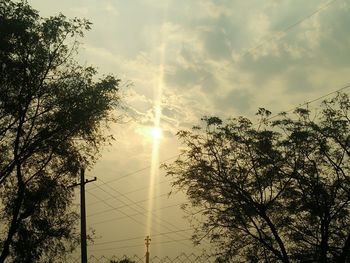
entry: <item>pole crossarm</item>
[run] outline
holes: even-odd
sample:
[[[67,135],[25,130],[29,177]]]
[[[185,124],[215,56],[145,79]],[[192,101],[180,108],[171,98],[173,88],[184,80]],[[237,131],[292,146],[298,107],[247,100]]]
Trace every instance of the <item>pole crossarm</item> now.
[[[95,176],[94,178],[89,180],[87,178],[84,182],[84,184],[86,184],[92,182],[97,181],[97,179]],[[67,187],[68,188],[72,188],[78,186],[79,186],[83,183],[80,182],[79,183],[75,183]]]
[[[147,263],[151,262],[149,260],[149,248],[150,242],[151,240],[149,236],[146,236],[145,240],[146,250],[146,263]]]

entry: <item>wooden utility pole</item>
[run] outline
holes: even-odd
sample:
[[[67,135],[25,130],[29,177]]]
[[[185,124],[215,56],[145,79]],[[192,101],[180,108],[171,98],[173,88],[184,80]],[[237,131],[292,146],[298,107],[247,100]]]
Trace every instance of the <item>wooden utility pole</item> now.
[[[85,196],[85,171],[82,167],[81,169],[81,173],[80,188],[80,198],[81,218],[81,262],[83,263],[87,263],[87,250],[86,231],[86,215]]]
[[[148,235],[145,239],[146,251],[146,263],[149,263],[149,247],[151,239],[150,239]]]
[[[73,185],[69,187],[74,187],[80,185],[80,205],[81,211],[80,209],[81,227],[81,263],[87,263],[87,252],[86,223],[86,216],[85,195],[85,184],[98,180],[95,176],[93,180],[85,180],[85,169],[81,167],[80,174],[80,183],[73,184]]]

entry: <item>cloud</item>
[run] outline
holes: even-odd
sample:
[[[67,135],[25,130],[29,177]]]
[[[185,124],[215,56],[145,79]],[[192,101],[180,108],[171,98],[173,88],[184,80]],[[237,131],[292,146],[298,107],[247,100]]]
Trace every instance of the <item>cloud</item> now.
[[[200,123],[200,118],[205,115],[225,118],[240,115],[254,118],[254,114],[259,107],[264,107],[275,113],[291,109],[300,104],[340,88],[349,81],[350,63],[350,27],[349,4],[345,1],[335,1],[316,15],[308,16],[328,2],[324,0],[264,0],[235,1],[229,0],[137,0],[133,1],[97,0],[65,0],[57,1],[27,0],[46,16],[61,12],[69,17],[86,16],[93,24],[92,30],[87,33],[79,59],[83,63],[96,65],[101,73],[115,73],[128,83],[134,83],[122,88],[129,118],[127,123],[112,125],[112,132],[118,140],[103,155],[93,172],[105,181],[133,172],[150,164],[153,146],[140,131],[153,126],[159,81],[164,83],[160,103],[162,110],[160,123],[164,135],[160,143],[161,160],[177,154],[181,146],[175,135],[179,129],[186,129]],[[149,181],[149,170],[145,169],[138,178],[128,177],[113,186],[123,188],[144,187]],[[104,234],[105,239],[113,239],[115,233],[103,225],[97,231]],[[135,231],[136,227],[129,222],[120,224],[122,229]],[[170,255],[178,250],[163,248],[161,254]],[[165,77],[161,80],[163,68]],[[133,254],[130,249],[125,254]],[[136,229],[143,233],[145,229]]]
[[[117,16],[119,13],[115,6],[114,7],[111,3],[107,3],[105,7],[104,8],[105,10],[115,16]]]
[[[270,34],[270,20],[268,16],[264,13],[260,11],[257,12],[252,14],[251,14],[247,21],[249,21],[248,26],[249,31],[252,35],[251,40],[252,38],[253,42],[257,43],[261,42],[261,40]]]
[[[320,43],[322,34],[324,34],[327,32],[321,31],[321,26],[319,17],[319,13],[311,18],[305,21],[301,24],[301,29],[302,33],[299,34],[299,36],[304,42],[310,50],[317,48],[318,48]]]
[[[231,55],[231,45],[230,41],[227,36],[226,37],[225,31],[220,28],[216,28],[214,27],[209,30],[202,32],[202,40],[204,43],[204,47],[206,51],[211,59],[229,59]]]
[[[252,98],[252,94],[248,90],[244,89],[236,89],[228,92],[224,97],[218,98],[218,102],[217,105],[222,111],[226,111],[228,116],[237,115],[244,115],[252,110],[252,103],[253,99]],[[253,109],[253,111],[255,110],[257,109]]]
[[[103,72],[117,72],[120,77],[132,80],[134,86],[128,87],[128,103],[133,116],[143,125],[152,122],[155,94],[160,73],[160,67],[164,68],[164,80],[162,122],[171,133],[178,128],[190,126],[203,115],[253,114],[258,106],[273,105],[283,111],[285,105],[291,105],[308,96],[325,93],[330,90],[331,80],[327,80],[323,77],[329,75],[332,80],[338,83],[346,78],[346,73],[349,66],[350,54],[347,50],[350,43],[348,5],[344,3],[336,3],[308,18],[313,12],[324,5],[324,0],[310,1],[293,0],[277,1],[273,0],[263,1],[254,0],[250,1],[208,0],[201,1],[175,0],[161,1],[157,0],[137,1],[104,1],[99,5],[96,1],[90,0],[80,5],[81,10],[89,10],[86,14],[94,24],[92,31],[87,35],[85,49],[81,57],[98,65]],[[64,1],[62,5],[78,14],[77,6]]]
[[[291,68],[285,73],[286,83],[285,87],[288,94],[299,93],[307,91],[310,92],[314,89],[314,87],[310,81],[309,78],[309,74],[313,71],[309,68],[302,68],[294,67],[296,68]],[[309,73],[305,73],[305,72],[305,71]]]

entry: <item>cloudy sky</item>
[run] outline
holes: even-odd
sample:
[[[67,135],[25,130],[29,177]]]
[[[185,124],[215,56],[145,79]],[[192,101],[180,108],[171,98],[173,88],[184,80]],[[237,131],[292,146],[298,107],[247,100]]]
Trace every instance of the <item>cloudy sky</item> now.
[[[94,24],[83,40],[78,59],[83,64],[96,66],[101,74],[114,73],[122,79],[125,106],[123,123],[112,126],[112,131],[117,139],[112,146],[103,150],[101,158],[93,170],[88,172],[88,177],[98,176],[98,181],[87,186],[88,226],[95,229],[95,245],[88,248],[91,255],[133,254],[144,255],[143,236],[151,234],[151,255],[166,256],[200,251],[191,248],[189,241],[191,227],[183,217],[179,204],[186,201],[181,193],[167,198],[169,190],[169,178],[165,178],[162,171],[152,168],[157,162],[158,153],[161,162],[177,155],[181,146],[176,139],[176,131],[188,128],[198,123],[203,115],[214,115],[224,118],[241,115],[253,118],[258,107],[266,107],[274,113],[287,110],[346,86],[350,81],[350,3],[346,0],[245,0],[73,0],[28,0],[45,17],[61,12],[68,17],[85,17]],[[159,127],[162,132],[161,139],[153,140],[154,127]]]

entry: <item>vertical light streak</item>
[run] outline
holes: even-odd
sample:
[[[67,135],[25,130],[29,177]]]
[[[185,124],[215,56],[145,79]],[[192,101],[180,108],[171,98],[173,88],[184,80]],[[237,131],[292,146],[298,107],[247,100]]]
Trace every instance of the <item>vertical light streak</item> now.
[[[152,212],[154,205],[153,198],[155,194],[154,189],[154,185],[156,184],[159,177],[159,156],[160,136],[152,136],[152,154],[150,174],[149,187],[148,197],[149,199],[148,207],[147,226],[147,236],[152,228]],[[153,129],[161,129],[160,124],[162,111],[161,102],[162,95],[162,91],[164,87],[164,66],[165,44],[163,40],[162,42],[160,53],[160,59],[158,73],[158,77],[157,82],[155,87],[154,110],[154,125]]]

